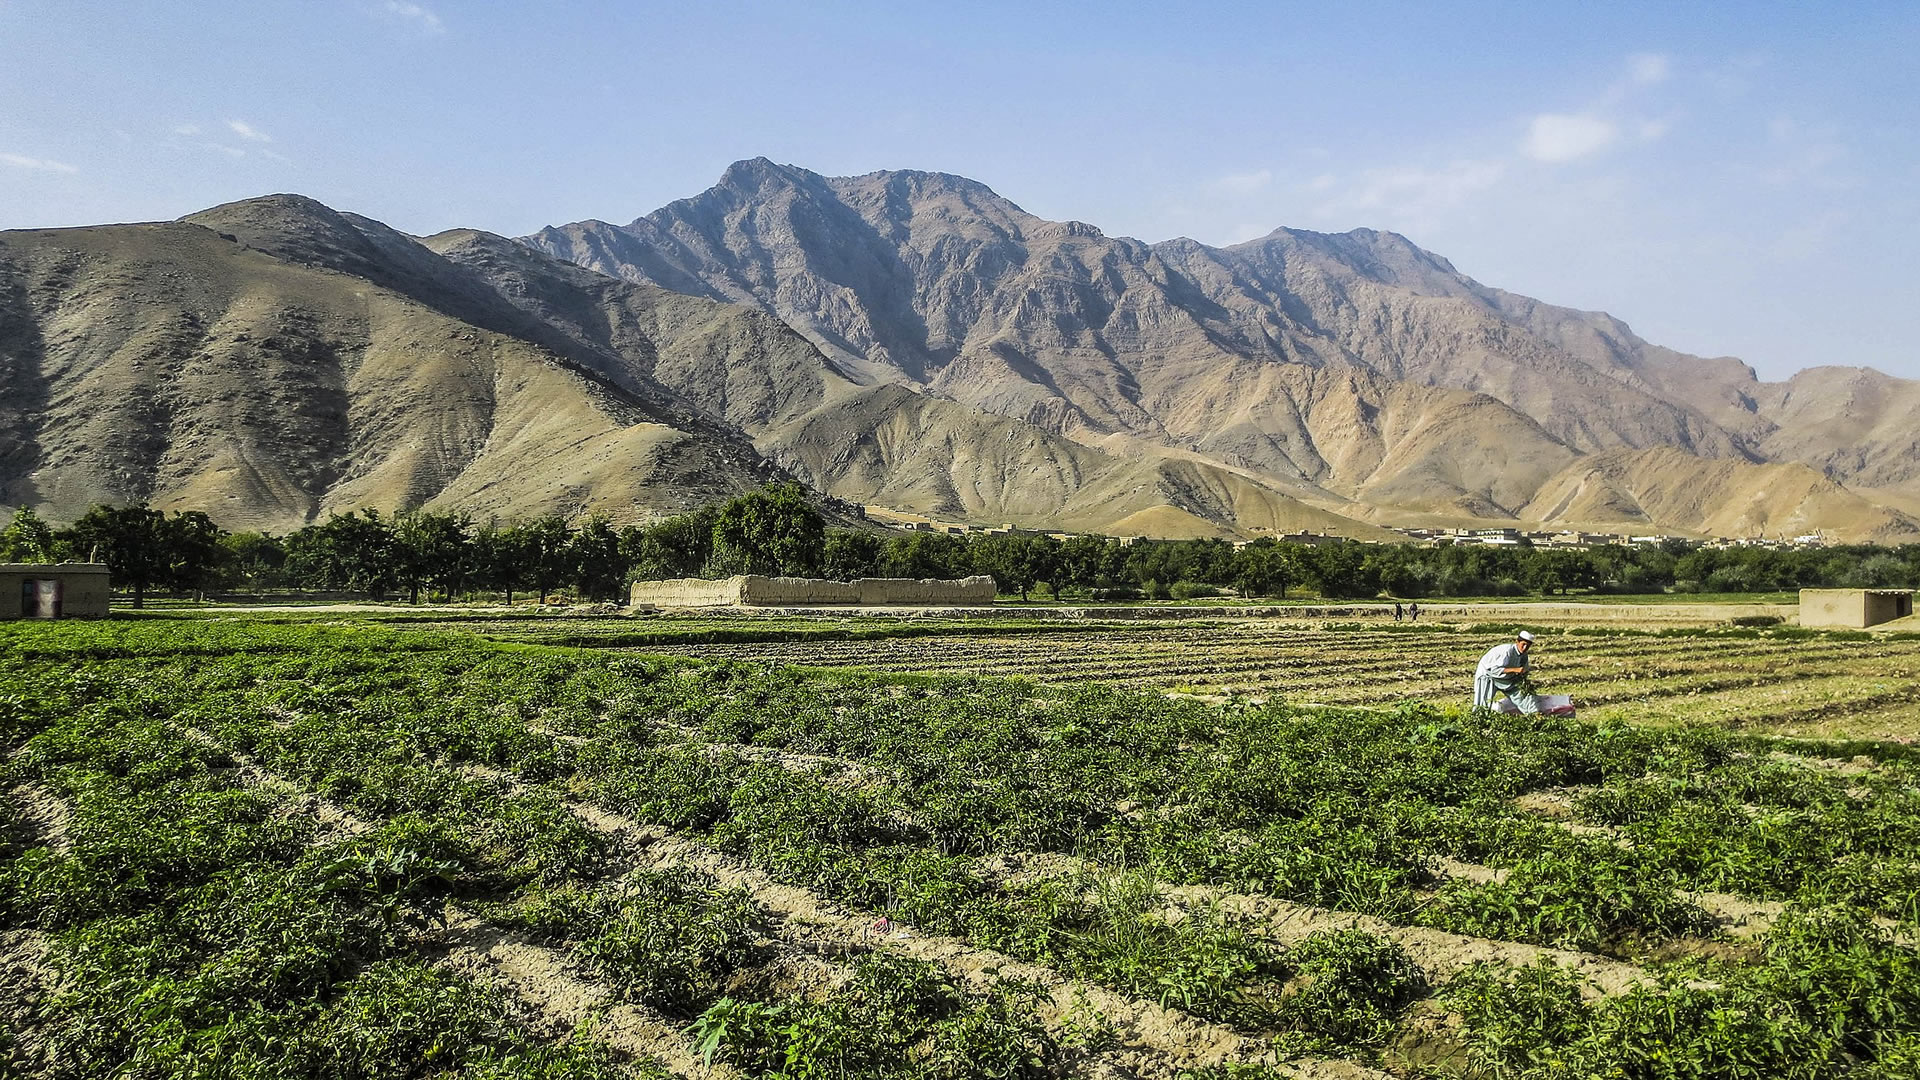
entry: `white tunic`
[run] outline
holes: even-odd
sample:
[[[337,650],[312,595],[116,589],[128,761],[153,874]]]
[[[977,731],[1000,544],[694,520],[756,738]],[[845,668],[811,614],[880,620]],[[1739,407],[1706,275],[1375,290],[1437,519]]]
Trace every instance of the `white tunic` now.
[[[1503,643],[1492,647],[1483,655],[1476,669],[1476,677],[1492,678],[1496,683],[1503,684],[1515,681],[1523,675],[1528,663],[1528,654],[1521,652],[1513,643]],[[1521,675],[1507,675],[1503,669],[1512,667],[1523,668]]]

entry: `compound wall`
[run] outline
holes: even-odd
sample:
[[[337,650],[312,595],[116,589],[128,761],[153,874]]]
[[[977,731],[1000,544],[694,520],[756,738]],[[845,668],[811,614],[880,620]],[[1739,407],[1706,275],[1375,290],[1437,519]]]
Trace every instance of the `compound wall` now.
[[[850,583],[858,589],[858,602],[864,606],[978,604],[992,604],[997,591],[994,579],[986,574],[959,579],[912,579],[862,578]]]
[[[103,564],[9,564],[0,564],[0,619],[104,617],[109,614],[109,569]]]
[[[1800,625],[1804,627],[1825,628],[1866,628],[1913,614],[1913,593],[1909,590],[1839,589],[1803,589],[1800,593]]]
[[[993,577],[982,575],[957,580],[864,578],[852,582],[753,575],[740,575],[721,580],[682,579],[634,582],[629,599],[634,607],[711,607],[720,606],[799,607],[820,605],[917,606],[992,604],[996,590]]]

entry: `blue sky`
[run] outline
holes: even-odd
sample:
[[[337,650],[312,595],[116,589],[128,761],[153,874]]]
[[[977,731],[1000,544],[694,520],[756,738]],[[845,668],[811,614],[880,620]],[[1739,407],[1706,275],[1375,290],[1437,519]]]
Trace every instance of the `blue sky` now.
[[[331,0],[125,4],[74,0],[0,0],[0,229],[170,218],[229,199],[293,190],[421,234],[461,225],[514,234],[587,216],[623,222],[709,186],[731,160],[762,155],[832,175],[911,167],[968,174],[1043,217],[1084,219],[1113,234],[1235,243],[1282,225],[1336,231],[1361,226],[1398,230],[1483,282],[1556,303],[1611,311],[1660,345],[1745,358],[1769,378],[1817,364],[1859,364],[1920,378],[1920,3],[1324,4],[456,3],[451,0]]]

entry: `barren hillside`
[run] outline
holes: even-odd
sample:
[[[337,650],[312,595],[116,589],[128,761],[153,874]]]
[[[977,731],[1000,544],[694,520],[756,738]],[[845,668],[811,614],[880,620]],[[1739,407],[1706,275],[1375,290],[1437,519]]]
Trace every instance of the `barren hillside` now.
[[[293,527],[337,509],[449,506],[502,517],[599,511],[627,521],[695,505],[786,474],[838,498],[981,522],[1124,534],[1245,536],[1303,529],[1382,538],[1381,525],[1508,522],[1742,535],[1822,530],[1839,540],[1920,536],[1920,449],[1910,424],[1920,385],[1862,369],[1820,368],[1768,385],[1737,360],[1692,357],[1645,343],[1611,315],[1567,310],[1478,284],[1397,235],[1362,230],[1336,236],[1285,229],[1232,248],[1108,237],[1088,224],[1040,220],[971,179],[910,171],[833,179],[759,159],[734,165],[715,188],[622,227],[586,221],[517,241],[470,229],[421,240],[293,194],[225,204],[171,223],[0,233],[0,505],[31,504],[60,519],[100,500],[208,510],[228,526]]]
[[[691,294],[755,305],[804,332],[855,382],[900,384],[1127,457],[1185,455],[1382,520],[1513,519],[1538,510],[1540,485],[1585,454],[1664,448],[1736,463],[1805,463],[1836,482],[1920,493],[1920,453],[1893,420],[1917,384],[1880,375],[1873,431],[1863,441],[1846,419],[1860,388],[1811,372],[1779,386],[1763,384],[1738,359],[1694,357],[1647,343],[1611,315],[1562,308],[1477,283],[1399,235],[1363,229],[1336,235],[1286,229],[1232,248],[1109,237],[1090,224],[1041,220],[974,180],[907,170],[836,179],[758,158],[733,165],[713,188],[621,226],[593,220],[541,230],[525,243],[594,270]],[[1706,532],[1709,519],[1675,511],[1660,526]]]
[[[70,517],[94,501],[150,501],[158,507],[204,509],[230,527],[290,528],[333,510],[447,505],[502,516],[597,511],[624,518],[707,502],[777,475],[744,440],[677,401],[652,399],[600,379],[573,361],[524,338],[482,326],[371,280],[376,274],[319,268],[320,260],[261,250],[228,230],[183,222],[0,234],[0,431],[0,503],[36,505],[56,517]],[[323,239],[301,255],[335,255],[340,248]]]

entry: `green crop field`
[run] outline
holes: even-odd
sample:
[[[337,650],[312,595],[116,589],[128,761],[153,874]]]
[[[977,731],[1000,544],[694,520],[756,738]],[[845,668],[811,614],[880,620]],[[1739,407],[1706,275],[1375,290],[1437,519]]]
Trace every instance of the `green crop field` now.
[[[1317,704],[1393,707],[1413,699],[1445,706],[1470,700],[1470,673],[1481,652],[1511,633],[1513,626],[1386,625],[1367,620],[1309,622],[1276,620],[1171,625],[1156,623],[1089,625],[1054,620],[983,627],[962,622],[832,619],[580,619],[548,617],[445,623],[497,638],[631,649],[652,654],[883,672],[1012,677],[1069,685],[1083,683]],[[1858,633],[1815,633],[1792,628],[1646,631],[1597,627],[1540,628],[1534,679],[1546,691],[1573,695],[1586,719],[1602,723],[1713,723],[1751,731],[1802,736],[1908,739],[1920,736],[1920,635],[1873,637]]]
[[[1733,728],[1834,724],[1852,702],[1889,717],[1911,702],[1917,643],[1776,632],[1543,634],[1541,681],[1592,703],[1579,720],[1466,714],[1462,675],[1493,631],[1217,626],[1070,627],[541,620],[426,622],[158,619],[0,626],[0,788],[0,1075],[67,1077],[1189,1077],[1915,1077],[1920,1066],[1920,752],[1897,742],[1785,740]]]

